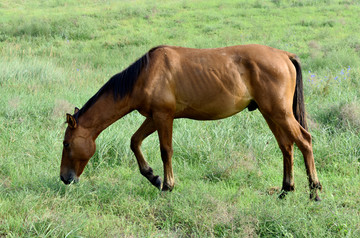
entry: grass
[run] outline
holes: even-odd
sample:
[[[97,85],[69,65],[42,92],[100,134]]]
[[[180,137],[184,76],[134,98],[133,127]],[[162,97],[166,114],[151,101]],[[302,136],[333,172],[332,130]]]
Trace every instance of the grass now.
[[[135,1],[34,1],[1,1],[0,6],[0,223],[0,237],[356,237],[360,236],[360,176],[360,105],[360,69],[360,39],[357,16],[360,9],[359,1],[343,0],[201,1],[176,1],[152,2],[143,0]],[[295,175],[296,191],[283,200],[276,199],[282,179],[282,158],[275,140],[259,112],[243,112],[231,118],[219,121],[203,122],[182,119],[174,122],[174,167],[176,186],[172,193],[160,193],[139,174],[135,159],[129,147],[131,137],[144,119],[137,113],[130,114],[103,132],[97,140],[97,151],[87,166],[79,184],[66,186],[59,181],[59,174],[65,113],[73,111],[74,106],[81,106],[103,85],[110,76],[122,70],[152,47],[161,44],[177,45],[202,48],[217,47],[258,42],[298,54],[302,60],[305,94],[310,130],[313,137],[314,153],[319,176],[324,188],[320,195],[324,201],[320,203],[310,202],[304,163],[299,151],[295,150]],[[143,143],[143,152],[155,171],[162,174],[162,167],[156,134],[152,135]]]

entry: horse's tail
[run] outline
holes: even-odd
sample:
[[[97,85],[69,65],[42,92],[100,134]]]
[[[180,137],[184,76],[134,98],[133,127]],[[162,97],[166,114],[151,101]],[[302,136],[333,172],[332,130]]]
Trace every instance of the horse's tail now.
[[[305,130],[308,130],[306,119],[305,106],[303,90],[303,86],[302,73],[301,67],[298,56],[293,56],[295,57],[290,57],[290,59],[294,65],[296,69],[296,86],[294,95],[293,100],[293,113],[296,119]]]

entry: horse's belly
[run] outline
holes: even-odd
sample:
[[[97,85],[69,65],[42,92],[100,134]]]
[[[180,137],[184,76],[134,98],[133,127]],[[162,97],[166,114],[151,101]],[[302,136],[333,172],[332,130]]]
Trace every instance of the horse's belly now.
[[[220,98],[204,101],[199,100],[195,102],[177,102],[175,117],[178,118],[187,118],[199,120],[213,120],[225,118],[233,115],[241,111],[249,105],[250,99],[241,98],[243,99],[235,98]]]

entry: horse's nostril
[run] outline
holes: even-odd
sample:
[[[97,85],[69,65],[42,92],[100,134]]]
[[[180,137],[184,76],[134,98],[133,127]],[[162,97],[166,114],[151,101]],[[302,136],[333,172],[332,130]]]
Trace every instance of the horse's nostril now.
[[[61,175],[60,174],[60,179],[65,183],[63,184],[67,184],[66,185],[71,183],[71,180],[67,180]]]

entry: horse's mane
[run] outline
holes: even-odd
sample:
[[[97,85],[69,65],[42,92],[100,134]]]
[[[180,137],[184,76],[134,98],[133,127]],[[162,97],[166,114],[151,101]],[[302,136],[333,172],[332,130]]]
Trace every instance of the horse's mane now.
[[[102,86],[98,92],[89,99],[86,103],[74,116],[76,119],[88,110],[104,93],[108,93],[112,92],[115,100],[121,99],[131,92],[143,68],[147,66],[149,62],[151,53],[158,48],[164,47],[163,46],[159,46],[153,48],[141,57],[127,68],[121,72],[113,76]]]

